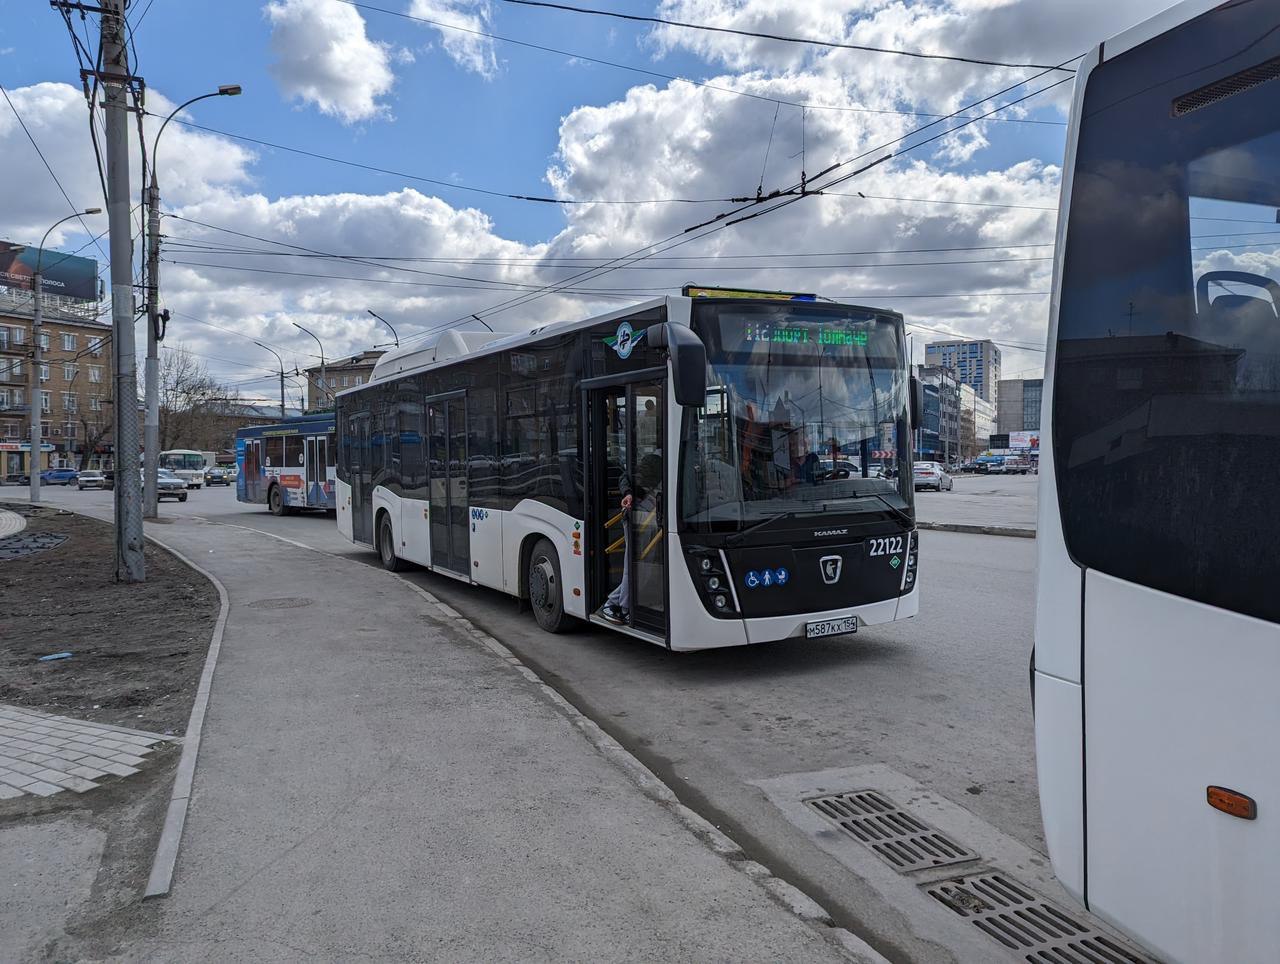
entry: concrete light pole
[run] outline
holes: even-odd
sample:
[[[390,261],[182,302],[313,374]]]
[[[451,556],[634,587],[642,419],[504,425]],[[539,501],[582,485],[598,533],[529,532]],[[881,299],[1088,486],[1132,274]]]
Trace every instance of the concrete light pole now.
[[[46,232],[37,251],[36,265],[33,277],[33,322],[32,331],[33,351],[32,368],[29,379],[31,444],[30,453],[30,503],[37,504],[40,498],[40,469],[39,460],[42,442],[40,371],[42,360],[41,330],[43,318],[42,301],[42,260],[44,248],[50,233],[62,223],[86,215],[100,214],[102,209],[95,207],[76,212],[55,222]]]
[[[320,348],[321,366],[321,386],[323,391],[331,397],[328,387],[327,378],[327,369],[323,345],[318,337],[308,329],[293,321],[294,328],[295,327],[311,336],[317,343]]]
[[[192,98],[176,108],[165,118],[153,142],[151,154],[151,177],[146,199],[148,209],[147,230],[147,307],[148,313],[147,354],[145,363],[144,470],[144,518],[158,517],[158,494],[157,483],[159,432],[159,374],[158,343],[162,338],[159,302],[160,244],[160,195],[158,185],[158,144],[168,123],[176,114],[197,101],[220,96],[235,96],[241,93],[240,85],[221,85],[217,91]]]
[[[255,341],[254,344],[261,348],[270,352],[277,358],[279,365],[280,391],[280,416],[282,420],[285,418],[285,373],[281,356],[274,350],[263,344]]]
[[[129,154],[129,96],[135,79],[130,72],[126,42],[125,0],[102,0],[100,24],[100,53],[104,94],[106,147],[105,151],[112,304],[116,471],[114,494],[116,533],[116,579],[124,583],[139,583],[145,580],[144,540],[140,484],[137,414],[137,388],[134,325],[135,319],[132,270],[133,248],[130,220]]]

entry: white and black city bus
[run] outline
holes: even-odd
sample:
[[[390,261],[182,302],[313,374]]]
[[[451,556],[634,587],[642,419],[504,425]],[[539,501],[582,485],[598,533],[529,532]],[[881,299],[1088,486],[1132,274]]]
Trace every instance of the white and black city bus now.
[[[917,390],[906,360],[903,318],[892,312],[821,301],[812,296],[686,288],[682,296],[666,297],[580,322],[554,324],[516,335],[445,331],[434,344],[407,347],[380,359],[367,386],[338,395],[338,525],[352,541],[377,548],[388,568],[404,560],[527,599],[540,626],[558,632],[575,617],[598,622],[609,595],[625,581],[623,631],[678,651],[839,634],[913,615],[918,605],[910,440]],[[892,479],[868,471],[875,451],[892,470]],[[621,508],[624,490],[634,496],[629,511]]]
[[[1164,959],[1191,962],[1276,961],[1280,956],[1280,701],[1280,566],[1280,130],[1280,0],[1192,0],[1100,46],[1080,63],[1065,163],[1042,423],[1034,674],[1037,759],[1046,839],[1056,874],[1093,912],[1123,928]]]

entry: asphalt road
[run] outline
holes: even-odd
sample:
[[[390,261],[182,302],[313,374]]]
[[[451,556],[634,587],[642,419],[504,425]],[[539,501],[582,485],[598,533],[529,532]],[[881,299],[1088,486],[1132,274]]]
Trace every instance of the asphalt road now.
[[[916,494],[917,517],[923,521],[1035,529],[1036,523],[1038,475],[955,475],[953,489],[939,493],[924,491]]]
[[[1038,806],[1027,668],[1033,615],[1034,540],[922,531],[920,616],[898,624],[864,629],[855,636],[680,655],[595,627],[560,636],[543,633],[510,597],[415,569],[406,574],[509,646],[547,681],[660,774],[687,803],[730,833],[753,855],[812,895],[891,958],[930,961],[976,959],[972,948],[945,946],[923,934],[875,880],[852,871],[787,818],[756,783],[784,775],[877,764],[903,775],[1034,851],[1044,853]],[[377,563],[375,555],[341,540],[331,518],[317,514],[274,518],[261,507],[238,504],[231,489],[193,491],[185,504],[163,503],[162,515],[173,513],[270,532],[321,550]],[[921,504],[972,512],[971,504],[1034,506],[1034,478],[961,480],[953,493],[924,495]],[[48,498],[69,505],[110,503],[108,493],[56,490]]]

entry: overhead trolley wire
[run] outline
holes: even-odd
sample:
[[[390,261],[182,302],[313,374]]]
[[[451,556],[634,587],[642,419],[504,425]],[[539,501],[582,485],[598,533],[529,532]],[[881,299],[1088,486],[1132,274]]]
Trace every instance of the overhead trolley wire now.
[[[543,0],[501,0],[508,4],[557,10],[566,12],[668,26],[804,45],[838,49],[843,49],[920,59],[939,60],[1002,68],[1039,69],[1075,73],[1073,69],[1064,66],[1079,56],[1055,66],[1030,63],[1014,63],[971,57],[907,50],[791,36],[743,29],[685,22],[660,17],[631,14],[583,7]]]
[[[804,103],[705,82],[636,66],[605,60],[580,53],[573,52],[418,16],[354,0],[338,0],[356,8],[425,24],[431,26],[554,54],[572,59],[645,75],[672,82],[677,82],[729,94],[797,108],[876,114],[938,118],[949,116],[927,112]],[[1019,118],[996,118],[999,122],[1054,126],[1065,126],[1065,121]]]

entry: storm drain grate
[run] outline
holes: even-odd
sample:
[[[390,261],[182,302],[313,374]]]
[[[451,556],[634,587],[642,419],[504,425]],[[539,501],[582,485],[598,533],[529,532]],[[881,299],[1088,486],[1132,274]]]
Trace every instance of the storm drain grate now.
[[[1151,960],[1135,953],[1111,938],[1093,929],[1078,918],[1001,873],[984,873],[944,881],[924,887],[928,894],[961,917],[971,920],[979,929],[1006,948],[1034,964],[1152,964]]]
[[[862,790],[809,799],[805,804],[871,850],[901,873],[964,862],[978,859],[978,854],[903,809],[882,793],[872,790]]]

